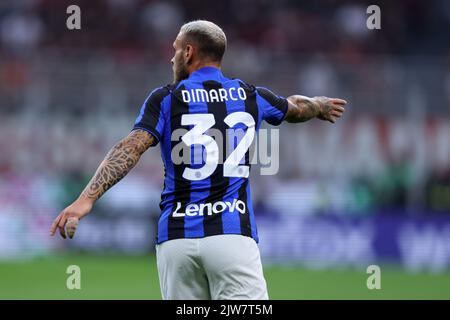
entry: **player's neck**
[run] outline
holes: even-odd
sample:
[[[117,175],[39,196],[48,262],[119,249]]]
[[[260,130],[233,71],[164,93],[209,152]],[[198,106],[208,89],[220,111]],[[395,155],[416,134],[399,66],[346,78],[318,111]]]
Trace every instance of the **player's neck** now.
[[[216,68],[221,69],[221,67],[219,63],[213,62],[207,62],[199,61],[195,63],[189,68],[189,74],[191,74],[196,71],[205,67],[212,67]]]

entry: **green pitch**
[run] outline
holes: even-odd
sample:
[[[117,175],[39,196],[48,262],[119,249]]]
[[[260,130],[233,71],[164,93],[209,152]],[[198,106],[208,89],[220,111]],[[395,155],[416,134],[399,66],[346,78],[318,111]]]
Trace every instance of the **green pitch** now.
[[[0,299],[160,299],[155,257],[150,255],[146,257],[73,255],[49,257],[20,262],[0,262]],[[406,274],[400,268],[381,266],[381,290],[369,290],[366,285],[367,275],[364,270],[329,270],[313,271],[302,268],[274,266],[265,266],[265,273],[271,299],[450,299],[450,274]],[[66,270],[69,265],[78,265],[81,269],[81,290],[67,290],[66,285],[67,276]]]

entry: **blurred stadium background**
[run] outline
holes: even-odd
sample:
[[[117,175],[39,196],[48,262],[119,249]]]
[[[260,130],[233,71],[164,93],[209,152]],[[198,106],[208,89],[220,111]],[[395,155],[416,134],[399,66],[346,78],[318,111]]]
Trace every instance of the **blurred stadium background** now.
[[[224,66],[226,75],[242,78],[248,82],[269,87],[283,96],[293,94],[338,96],[350,102],[343,120],[335,125],[313,121],[298,125],[282,124],[280,134],[280,166],[278,175],[262,177],[254,166],[252,174],[252,190],[261,240],[260,245],[271,298],[279,299],[450,299],[450,1],[400,1],[277,1],[265,0],[208,2],[204,1],[116,0],[81,1],[45,0],[0,1],[0,299],[69,299],[73,298],[160,299],[153,249],[163,171],[158,148],[149,150],[135,169],[99,201],[91,215],[82,222],[75,240],[69,241],[49,237],[48,230],[53,218],[78,195],[110,147],[129,131],[144,99],[153,88],[171,82],[172,41],[182,23],[197,18],[209,19],[224,27],[229,43]],[[66,290],[66,267],[71,264],[80,265],[82,272],[82,290]],[[81,7],[81,30],[69,31],[66,27],[66,7],[75,3]],[[368,30],[366,8],[371,3],[381,7],[382,30]],[[381,266],[381,290],[368,290],[366,268],[373,263]]]

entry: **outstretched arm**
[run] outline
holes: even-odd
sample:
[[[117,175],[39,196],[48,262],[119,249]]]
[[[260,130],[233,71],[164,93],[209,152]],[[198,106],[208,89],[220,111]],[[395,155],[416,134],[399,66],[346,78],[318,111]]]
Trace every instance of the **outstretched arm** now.
[[[311,98],[300,95],[294,95],[287,98],[288,102],[288,110],[284,120],[291,123],[304,122],[316,117],[319,119],[334,123],[338,117],[339,119],[345,110],[346,101],[338,98],[316,97]]]
[[[155,141],[154,137],[146,131],[138,129],[132,131],[129,135],[117,143],[108,153],[100,165],[92,178],[80,196],[69,206],[60,213],[54,221],[51,227],[50,234],[54,235],[58,227],[62,237],[66,239],[65,228],[70,238],[72,238],[78,224],[79,220],[90,212],[95,202],[109,189],[123,178],[137,163],[142,155]]]

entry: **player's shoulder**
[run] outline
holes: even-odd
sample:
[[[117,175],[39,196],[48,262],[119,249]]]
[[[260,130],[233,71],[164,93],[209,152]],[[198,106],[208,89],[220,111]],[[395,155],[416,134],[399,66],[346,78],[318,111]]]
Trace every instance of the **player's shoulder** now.
[[[241,87],[245,89],[246,90],[259,93],[260,94],[269,94],[269,93],[273,94],[272,90],[271,90],[264,86],[260,86],[248,83],[238,78],[232,78],[232,80],[238,81]]]
[[[239,86],[248,92],[255,92],[257,87],[241,79],[237,78],[231,78],[232,81],[237,81],[239,84]]]
[[[268,88],[264,86],[259,86],[248,83],[240,79],[233,79],[239,81],[241,87],[249,93],[255,94],[262,97],[266,99],[272,99],[273,97],[277,97],[277,96],[273,91]]]
[[[154,99],[159,99],[163,98],[168,95],[172,92],[174,88],[173,87],[174,84],[166,84],[168,85],[158,87],[152,90],[150,94],[149,93],[149,98]]]
[[[145,101],[145,104],[156,105],[160,105],[166,97],[170,95],[173,91],[175,88],[175,84],[166,84],[168,85],[161,86],[153,89],[148,95]]]

